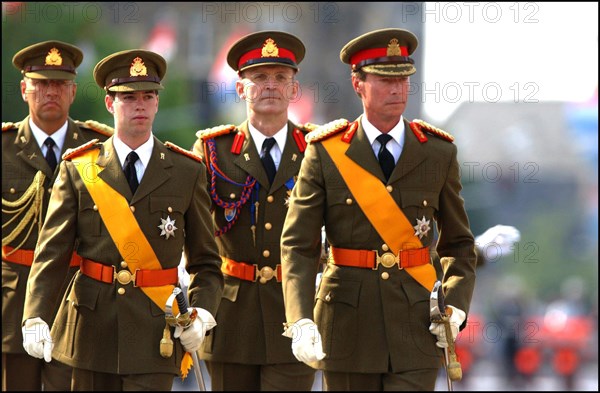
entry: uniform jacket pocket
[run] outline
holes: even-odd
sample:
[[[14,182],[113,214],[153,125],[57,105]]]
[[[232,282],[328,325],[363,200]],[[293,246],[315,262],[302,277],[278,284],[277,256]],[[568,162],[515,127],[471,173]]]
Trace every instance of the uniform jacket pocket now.
[[[331,277],[323,277],[316,299],[315,315],[316,323],[322,336],[324,351],[330,359],[343,359],[352,355],[358,335],[358,309],[361,285],[361,281],[343,280]]]
[[[67,297],[67,300],[77,307],[85,307],[91,310],[95,310],[100,290],[96,282],[92,279],[82,275],[79,275],[75,280],[71,289]]]
[[[234,302],[236,301],[239,290],[241,280],[238,278],[225,275],[224,274],[224,286],[223,291],[222,298]]]

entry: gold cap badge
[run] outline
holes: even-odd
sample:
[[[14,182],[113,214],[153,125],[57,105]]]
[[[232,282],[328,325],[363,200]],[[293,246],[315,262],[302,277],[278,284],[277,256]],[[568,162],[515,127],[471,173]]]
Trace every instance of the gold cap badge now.
[[[399,44],[398,39],[394,38],[390,40],[390,41],[387,48],[387,56],[400,56],[401,54],[401,50]]]
[[[263,46],[262,51],[261,53],[262,57],[279,57],[279,50],[274,40],[270,38],[268,38],[265,42]]]
[[[62,65],[63,60],[61,55],[59,51],[55,46],[54,48],[50,49],[45,59],[45,65],[60,66]]]
[[[145,65],[143,61],[140,57],[135,57],[130,68],[130,76],[147,76],[147,70]]]

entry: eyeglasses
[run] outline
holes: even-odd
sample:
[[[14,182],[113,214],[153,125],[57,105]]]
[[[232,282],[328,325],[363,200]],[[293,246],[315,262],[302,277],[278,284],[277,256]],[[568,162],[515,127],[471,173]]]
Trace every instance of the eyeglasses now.
[[[281,84],[290,83],[294,78],[282,73],[271,74],[259,73],[254,74],[246,76],[252,82],[258,84],[262,84],[266,83],[270,81],[274,81],[276,83]]]

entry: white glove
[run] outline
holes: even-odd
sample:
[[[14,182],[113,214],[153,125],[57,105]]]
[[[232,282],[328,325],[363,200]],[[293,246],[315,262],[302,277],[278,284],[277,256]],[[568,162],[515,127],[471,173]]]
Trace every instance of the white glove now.
[[[182,256],[180,260],[180,264],[178,266],[178,273],[179,283],[181,288],[188,288],[190,284],[190,276],[186,269],[186,264],[187,260],[185,254],[182,254]]]
[[[218,325],[211,313],[204,309],[200,308],[195,308],[197,311],[197,316],[192,323],[192,324],[185,329],[180,326],[176,326],[174,334],[174,338],[180,338],[180,341],[186,351],[192,353],[200,349],[207,332],[215,326]],[[193,308],[189,308],[188,311],[191,312]]]
[[[26,319],[24,326],[22,327],[23,345],[24,349],[30,356],[41,359],[43,358],[48,364],[52,359],[52,350],[54,345],[48,324],[38,317],[34,318]]]
[[[292,351],[295,357],[300,361],[308,364],[309,363],[321,360],[326,356],[323,352],[321,337],[316,324],[310,319],[305,318],[298,321],[288,328],[286,330],[283,335],[292,339]]]
[[[458,335],[459,329],[462,324],[465,320],[466,316],[465,312],[453,306],[447,306],[447,312],[449,312],[448,309],[451,309],[451,314],[449,319],[452,336],[452,340],[454,341]],[[443,323],[432,322],[429,328],[429,330],[433,335],[437,336],[437,340],[436,345],[441,348],[448,348],[448,343],[446,337],[446,333],[445,328]]]
[[[317,272],[315,284],[315,289],[318,290],[320,283],[322,279],[322,274],[320,271],[318,274]]]
[[[475,242],[478,249],[483,252],[486,259],[493,260],[499,257],[509,255],[513,252],[513,245],[520,240],[520,231],[516,228],[512,226],[497,225],[488,229],[482,234],[476,237]]]

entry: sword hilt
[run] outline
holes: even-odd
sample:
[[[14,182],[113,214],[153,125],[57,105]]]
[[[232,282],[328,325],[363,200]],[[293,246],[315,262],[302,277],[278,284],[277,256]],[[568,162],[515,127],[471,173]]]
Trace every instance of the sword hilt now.
[[[176,324],[183,327],[185,329],[191,324],[196,317],[197,313],[196,309],[190,314],[185,296],[181,288],[175,287],[173,291],[179,308],[180,314],[175,319]],[[196,352],[191,353],[194,372],[199,389],[199,391],[206,391],[206,390],[201,368],[200,361]]]
[[[458,360],[455,350],[455,343],[453,337],[449,320],[449,317],[444,317],[443,323],[445,328],[448,345],[447,371],[449,378],[453,381],[458,381],[462,379],[462,370],[460,362]]]
[[[188,308],[186,300],[183,292],[180,288],[176,287],[173,292],[176,293],[176,299],[180,312],[182,315],[187,313],[188,312]]]
[[[175,319],[176,324],[186,329],[193,321],[197,317],[197,312],[194,308],[190,314],[185,296],[183,292],[179,287],[175,287],[173,293],[177,302],[179,309],[180,313]]]

